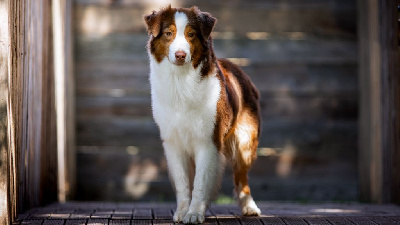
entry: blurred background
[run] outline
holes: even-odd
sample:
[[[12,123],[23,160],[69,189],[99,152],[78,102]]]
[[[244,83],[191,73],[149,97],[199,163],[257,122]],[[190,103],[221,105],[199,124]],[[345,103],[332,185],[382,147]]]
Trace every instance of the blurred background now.
[[[357,13],[355,0],[241,0],[224,1],[206,0],[201,1],[165,0],[148,1],[142,0],[74,0],[74,40],[76,96],[77,190],[76,200],[141,201],[174,201],[175,196],[168,178],[166,162],[161,145],[158,129],[152,118],[150,96],[148,55],[145,47],[148,39],[142,16],[169,4],[173,7],[189,7],[196,5],[203,11],[210,13],[219,20],[213,32],[214,46],[217,57],[230,59],[242,67],[258,88],[261,94],[262,130],[258,152],[258,158],[250,173],[250,185],[254,198],[259,201],[286,200],[303,202],[314,201],[358,201],[357,150],[358,82],[357,77]],[[228,166],[217,203],[229,203],[233,201],[232,194],[233,186],[232,175]]]

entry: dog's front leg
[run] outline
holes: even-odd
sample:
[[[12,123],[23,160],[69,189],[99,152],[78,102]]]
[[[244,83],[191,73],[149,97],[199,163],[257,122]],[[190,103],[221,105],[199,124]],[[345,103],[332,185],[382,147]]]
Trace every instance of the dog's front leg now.
[[[172,219],[176,222],[181,222],[188,211],[190,202],[190,191],[189,170],[190,172],[189,158],[185,151],[177,146],[166,142],[163,143],[167,160],[170,177],[176,191],[177,207],[176,211]]]
[[[191,201],[188,213],[184,218],[182,222],[192,224],[203,223],[205,218],[204,215],[215,187],[219,185],[216,184],[220,171],[219,158],[219,154],[214,144],[209,144],[205,145],[203,143],[197,146],[195,156],[195,162],[196,166],[195,171],[195,175]]]

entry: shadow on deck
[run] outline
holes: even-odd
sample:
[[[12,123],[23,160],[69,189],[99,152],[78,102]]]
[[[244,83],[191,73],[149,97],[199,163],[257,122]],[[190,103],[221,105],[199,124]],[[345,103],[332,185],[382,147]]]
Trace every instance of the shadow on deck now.
[[[329,203],[323,204],[274,203],[259,203],[259,206],[262,211],[262,216],[258,217],[244,217],[240,216],[240,211],[238,207],[234,205],[212,205],[206,214],[207,218],[205,224],[239,224],[263,225],[272,224],[276,225],[280,224],[285,225],[294,224],[298,225],[317,224],[400,224],[400,207],[395,205],[349,204],[333,204]],[[69,202],[64,204],[58,203],[52,204],[45,207],[31,209],[23,214],[20,214],[15,224],[61,224],[65,225],[70,224],[148,224],[173,224],[172,217],[175,208],[175,204],[163,203],[113,203],[91,202]]]

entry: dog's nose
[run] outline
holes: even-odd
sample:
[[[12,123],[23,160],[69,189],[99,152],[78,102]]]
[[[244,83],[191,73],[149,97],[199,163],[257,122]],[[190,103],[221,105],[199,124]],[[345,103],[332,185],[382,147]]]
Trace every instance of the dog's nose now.
[[[186,56],[186,53],[183,51],[177,51],[175,54],[176,60],[179,61],[184,61]]]

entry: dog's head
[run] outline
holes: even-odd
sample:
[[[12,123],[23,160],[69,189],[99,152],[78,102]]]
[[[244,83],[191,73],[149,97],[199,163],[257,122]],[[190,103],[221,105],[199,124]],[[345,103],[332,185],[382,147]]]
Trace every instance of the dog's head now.
[[[216,22],[216,19],[206,12],[202,12],[195,6],[189,9],[187,8],[172,8],[169,6],[157,12],[154,10],[152,14],[144,16],[145,23],[147,27],[148,32],[151,36],[149,41],[148,46],[150,52],[158,62],[161,62],[166,56],[170,62],[178,66],[180,66],[191,62],[195,68],[199,65],[202,60],[206,57],[209,46],[210,34]]]

